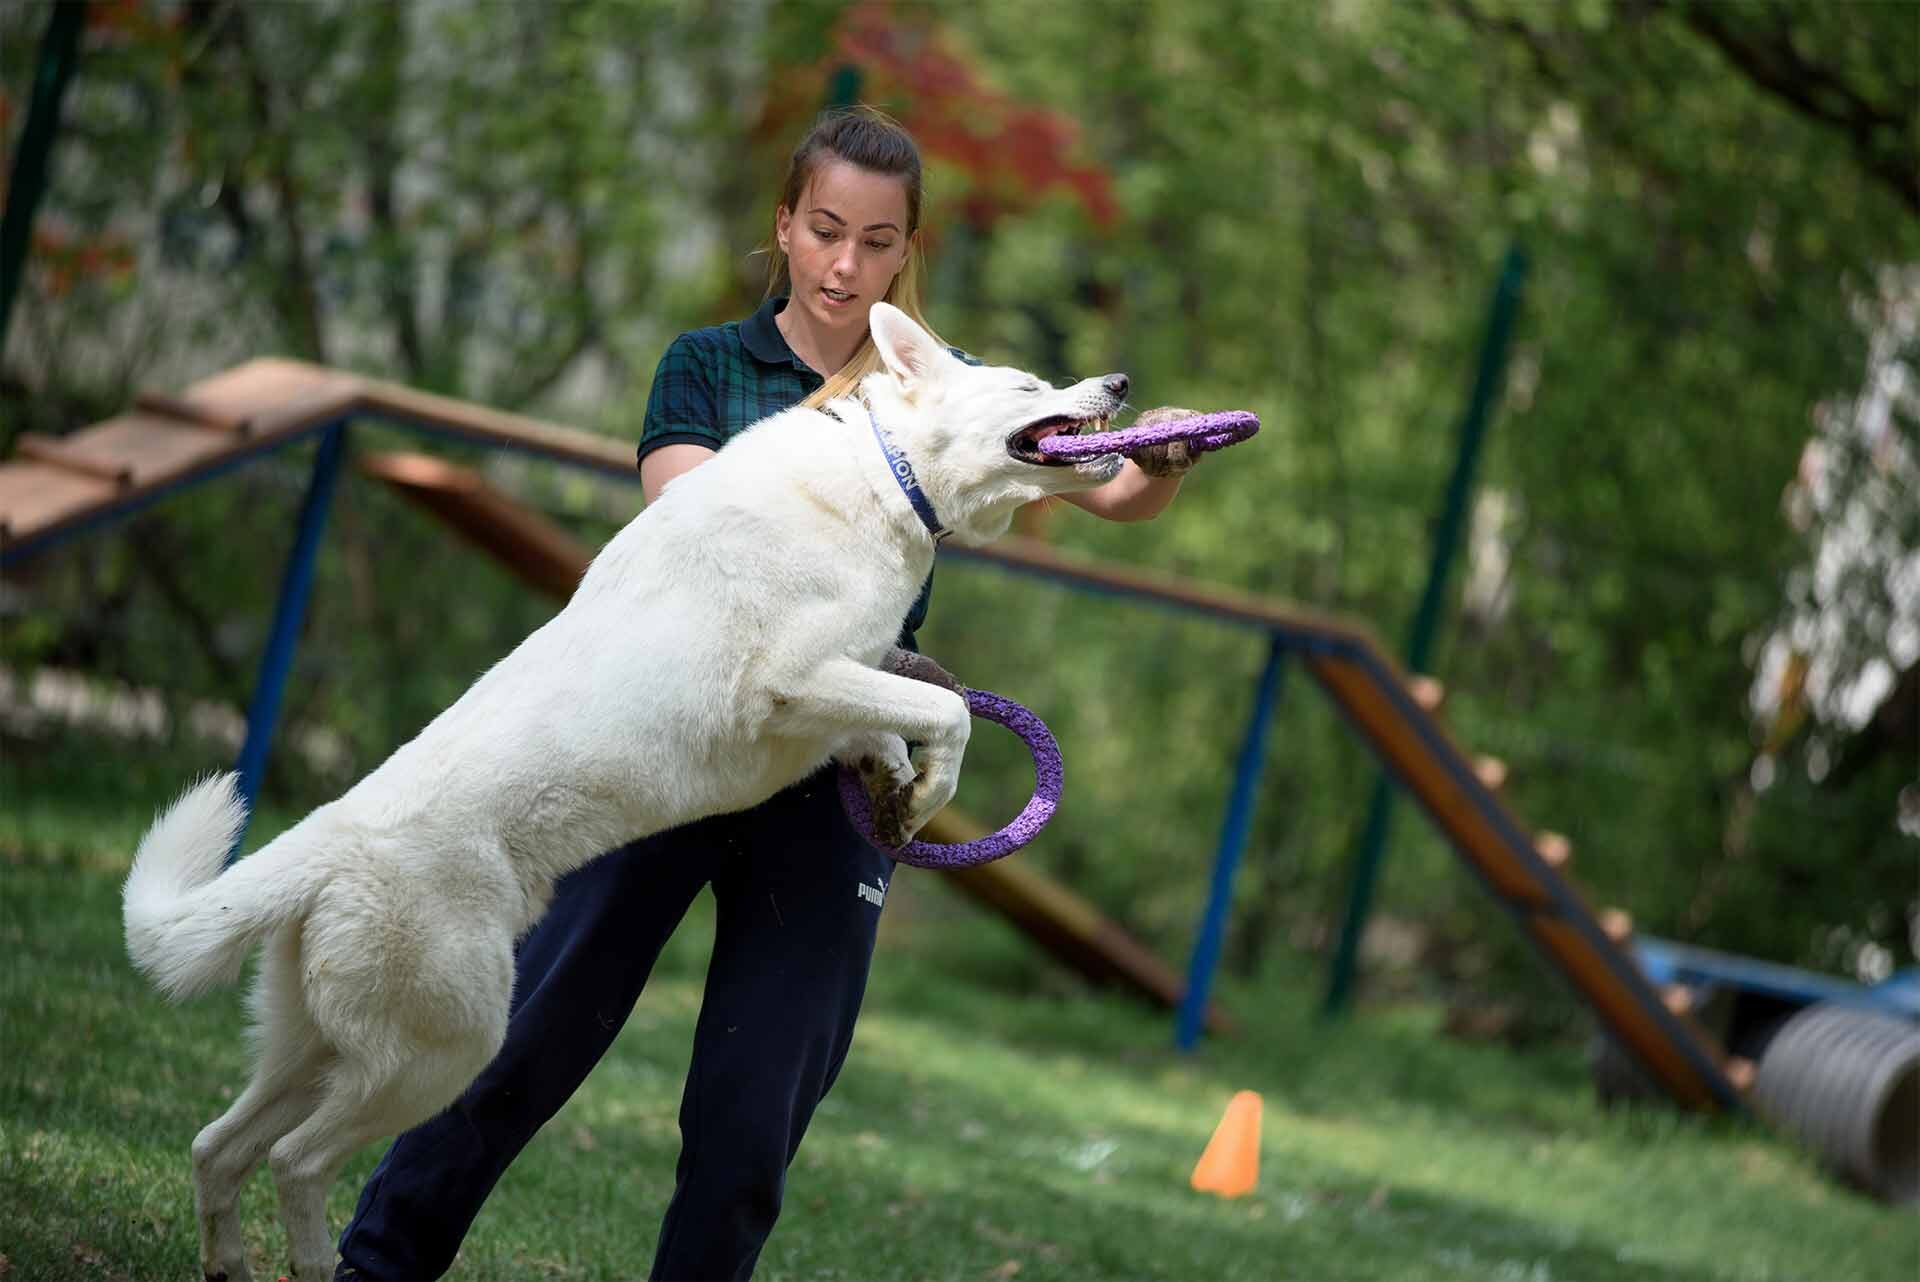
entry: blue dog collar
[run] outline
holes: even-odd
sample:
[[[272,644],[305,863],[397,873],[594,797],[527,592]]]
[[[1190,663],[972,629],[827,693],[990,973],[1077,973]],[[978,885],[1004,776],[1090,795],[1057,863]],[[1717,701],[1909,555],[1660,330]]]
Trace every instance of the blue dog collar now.
[[[880,426],[872,408],[868,405],[869,419],[874,436],[887,460],[890,472],[925,527],[937,542],[951,533],[940,521],[929,499],[919,484],[910,462],[902,449],[895,445]]]

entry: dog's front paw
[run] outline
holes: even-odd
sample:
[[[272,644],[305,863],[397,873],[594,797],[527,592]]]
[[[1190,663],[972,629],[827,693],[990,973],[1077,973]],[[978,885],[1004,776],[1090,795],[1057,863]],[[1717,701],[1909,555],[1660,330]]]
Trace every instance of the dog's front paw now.
[[[951,801],[956,792],[960,770],[971,731],[971,718],[964,698],[952,695],[950,707],[940,726],[930,737],[930,742],[916,747],[912,755],[915,777],[908,800],[906,822],[909,836],[915,834],[937,813]]]
[[[951,801],[957,790],[960,756],[928,750],[916,754],[920,770],[905,798],[903,822],[907,840],[911,839],[928,821]]]

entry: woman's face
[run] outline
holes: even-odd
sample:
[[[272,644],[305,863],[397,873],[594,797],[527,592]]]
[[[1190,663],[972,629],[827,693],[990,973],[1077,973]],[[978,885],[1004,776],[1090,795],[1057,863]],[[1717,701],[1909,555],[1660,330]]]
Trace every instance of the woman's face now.
[[[834,159],[818,168],[793,209],[780,208],[776,220],[776,241],[787,257],[792,288],[790,306],[800,307],[811,322],[832,333],[865,328],[872,303],[882,300],[905,260],[909,246],[906,180],[877,173]]]

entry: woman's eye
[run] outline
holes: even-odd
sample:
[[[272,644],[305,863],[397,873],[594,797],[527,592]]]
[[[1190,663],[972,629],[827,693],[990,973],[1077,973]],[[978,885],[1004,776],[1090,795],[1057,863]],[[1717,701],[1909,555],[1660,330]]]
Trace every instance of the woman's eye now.
[[[868,243],[869,247],[878,252],[883,252],[891,247],[891,242],[870,241]]]
[[[836,238],[837,234],[833,229],[822,227],[815,229],[815,235],[822,240],[832,240]]]

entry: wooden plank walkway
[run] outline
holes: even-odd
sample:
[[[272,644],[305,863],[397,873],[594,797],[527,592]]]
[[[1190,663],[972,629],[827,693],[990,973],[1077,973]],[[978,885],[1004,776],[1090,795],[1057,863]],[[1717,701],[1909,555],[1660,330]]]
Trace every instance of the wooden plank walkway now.
[[[426,431],[530,453],[631,479],[635,470],[633,446],[620,441],[290,359],[260,358],[195,383],[179,394],[144,393],[127,412],[56,438],[27,434],[0,469],[0,562],[12,562],[88,525],[140,509],[168,493],[298,439],[329,424],[355,417],[384,418]]]

